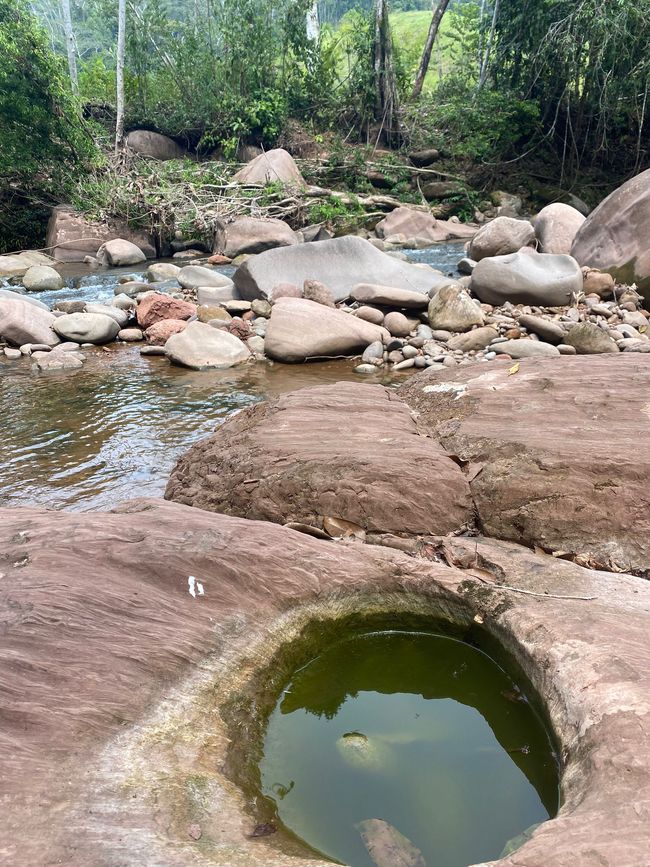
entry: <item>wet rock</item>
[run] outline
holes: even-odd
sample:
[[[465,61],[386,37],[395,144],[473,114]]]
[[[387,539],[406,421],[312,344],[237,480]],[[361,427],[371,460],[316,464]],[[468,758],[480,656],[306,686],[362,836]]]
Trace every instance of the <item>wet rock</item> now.
[[[120,330],[120,326],[112,317],[99,313],[83,313],[66,314],[56,319],[52,327],[57,334],[66,340],[81,344],[87,343],[92,344],[103,344],[114,340]]]
[[[581,355],[589,354],[612,353],[617,353],[619,350],[614,340],[604,331],[593,323],[587,321],[575,325],[571,327],[564,337],[564,343],[575,348],[577,353]]]
[[[566,334],[566,330],[556,322],[541,317],[528,314],[522,314],[519,318],[519,324],[524,327],[528,331],[538,335],[542,340],[555,345],[562,343]]]
[[[4,298],[0,298],[0,336],[13,345],[20,346],[26,343],[42,343],[51,346],[59,343],[59,337],[51,330],[57,318],[47,310],[24,301]]]
[[[380,819],[368,819],[356,825],[370,857],[378,867],[427,867],[425,860],[419,849],[393,826],[384,820]]]
[[[389,306],[406,309],[423,309],[427,307],[428,299],[426,295],[406,289],[398,289],[393,287],[366,283],[361,283],[353,286],[350,296],[353,300],[365,304]]]
[[[533,221],[539,252],[554,254],[571,254],[572,245],[577,233],[585,221],[584,215],[575,208],[558,202],[548,205],[542,209]]]
[[[328,308],[306,299],[284,298],[274,304],[265,337],[265,351],[268,356],[279,361],[290,362],[301,362],[309,358],[348,355],[363,349],[369,344],[388,336],[386,330],[338,310]]]
[[[306,299],[325,306],[333,308],[336,307],[332,291],[324,284],[315,280],[306,280],[304,283],[302,296]]]
[[[146,275],[147,279],[153,282],[159,281],[176,280],[181,268],[178,266],[168,262],[154,262],[147,268]]]
[[[250,352],[242,341],[225,331],[212,328],[208,325],[198,322],[192,322],[180,333],[173,334],[165,345],[166,354],[172,362],[195,370],[228,368],[243,363],[251,358]]]
[[[412,329],[409,320],[402,313],[395,311],[387,313],[384,318],[383,325],[391,335],[404,338],[408,336]]]
[[[367,363],[362,363],[354,368],[355,373],[364,375],[373,374],[377,372],[377,366],[373,364]]]
[[[224,225],[216,232],[215,247],[215,252],[223,254],[231,260],[242,254],[257,254],[276,247],[283,247],[298,244],[299,240],[296,234],[284,221],[276,219],[261,219],[250,217],[238,217],[232,222]]]
[[[97,252],[97,259],[102,264],[113,266],[125,266],[134,265],[146,261],[146,255],[137,245],[123,238],[119,238],[105,242],[100,246]]]
[[[143,331],[138,328],[126,328],[120,330],[117,335],[118,339],[124,342],[138,342],[144,339]]]
[[[550,357],[560,355],[559,351],[556,347],[541,341],[526,339],[514,339],[494,344],[490,347],[498,354],[506,354],[515,359],[543,356]]]
[[[650,234],[650,168],[625,183],[604,200],[589,216],[576,236],[571,251],[581,266],[587,266],[608,272],[620,283],[630,284],[635,283],[642,293],[650,298],[650,251],[648,245]]]
[[[430,327],[434,330],[447,330],[451,332],[457,332],[466,331],[476,325],[484,325],[484,315],[479,305],[471,299],[467,292],[457,284],[441,288],[428,303],[428,316]]]
[[[155,345],[164,346],[172,335],[181,333],[185,330],[188,324],[185,320],[170,319],[159,320],[144,330],[144,335],[149,345]]]
[[[34,265],[28,269],[22,278],[22,284],[27,291],[51,291],[63,288],[64,283],[62,278],[58,272],[52,267],[45,265]]]
[[[142,299],[137,308],[136,315],[138,323],[144,331],[154,324],[163,320],[188,320],[197,313],[197,307],[192,303],[159,293],[152,293]]]
[[[458,465],[449,459],[434,440],[418,435],[418,428],[407,407],[382,386],[342,383],[305,389],[242,411],[224,423],[214,435],[192,447],[177,463],[164,496],[195,507],[281,523],[293,521],[319,526],[322,516],[334,515],[370,531],[403,532],[451,532],[468,521],[471,508],[466,479]],[[241,484],[242,474],[256,483]]]
[[[582,272],[573,257],[563,255],[539,254],[529,250],[484,259],[478,263],[471,277],[471,290],[482,302],[498,306],[507,302],[540,306],[557,307],[571,304],[572,297],[583,290]]]
[[[500,216],[481,227],[470,243],[468,252],[469,258],[477,262],[489,257],[501,256],[513,253],[533,242],[535,238],[535,229],[529,221]]]
[[[426,294],[432,287],[448,283],[448,279],[441,276],[431,269],[423,269],[411,264],[398,261],[376,249],[366,240],[353,236],[345,236],[331,240],[269,250],[250,259],[241,266],[234,275],[235,285],[241,297],[250,300],[255,298],[276,299],[274,289],[280,282],[302,287],[305,280],[316,280],[330,287],[336,302],[347,299],[356,285],[363,282],[392,286]]]
[[[498,336],[498,331],[492,326],[483,326],[465,333],[456,335],[450,338],[447,343],[447,347],[452,351],[459,350],[463,352],[478,351],[483,349],[490,344],[492,340]]]

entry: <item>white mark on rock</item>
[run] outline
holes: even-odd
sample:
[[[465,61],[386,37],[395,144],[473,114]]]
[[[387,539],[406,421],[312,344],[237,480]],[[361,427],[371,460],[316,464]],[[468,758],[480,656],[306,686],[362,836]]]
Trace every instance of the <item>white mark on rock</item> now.
[[[194,598],[205,595],[204,587],[203,584],[196,579],[195,576],[188,576],[188,587],[190,595]]]
[[[649,418],[650,418],[650,403],[647,404],[646,404],[641,408],[641,412],[644,414]]]
[[[465,394],[467,390],[467,385],[460,383],[447,382],[443,383],[438,383],[434,385],[425,386],[423,389],[423,393],[455,393],[455,400],[457,400]]]

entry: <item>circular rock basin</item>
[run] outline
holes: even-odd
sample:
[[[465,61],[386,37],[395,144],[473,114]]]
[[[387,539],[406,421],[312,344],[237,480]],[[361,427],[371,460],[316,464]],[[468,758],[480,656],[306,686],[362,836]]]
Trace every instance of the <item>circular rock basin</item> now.
[[[271,801],[284,827],[325,857],[356,867],[460,867],[497,858],[524,842],[528,829],[556,814],[559,804],[558,768],[551,737],[522,688],[485,652],[453,638],[420,631],[374,631],[354,635],[330,645],[293,675],[269,717],[260,767],[262,792]]]

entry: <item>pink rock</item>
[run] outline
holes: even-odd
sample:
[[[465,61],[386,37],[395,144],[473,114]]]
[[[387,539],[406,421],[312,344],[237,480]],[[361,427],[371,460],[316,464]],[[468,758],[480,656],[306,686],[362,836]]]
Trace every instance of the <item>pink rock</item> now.
[[[184,331],[188,323],[184,321],[176,319],[164,319],[151,325],[145,332],[145,338],[149,344],[163,346],[172,335]]]
[[[271,301],[273,302],[284,297],[299,298],[303,298],[303,290],[297,285],[285,282],[281,282],[274,286],[271,293]]]
[[[154,293],[144,298],[138,306],[136,313],[138,324],[145,330],[154,324],[163,320],[187,320],[196,314],[196,305],[164,294]]]

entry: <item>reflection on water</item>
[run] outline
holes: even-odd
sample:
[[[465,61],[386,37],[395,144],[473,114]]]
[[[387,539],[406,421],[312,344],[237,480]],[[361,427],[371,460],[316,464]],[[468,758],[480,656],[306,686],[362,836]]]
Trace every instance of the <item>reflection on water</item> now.
[[[230,413],[264,398],[302,387],[341,380],[399,382],[407,373],[389,378],[382,374],[361,379],[352,370],[359,360],[291,366],[257,364],[226,371],[195,372],[171,366],[165,358],[141,357],[137,347],[124,346],[84,351],[88,358],[82,370],[72,372],[33,374],[30,361],[8,362],[0,354],[0,505],[34,505],[81,510],[110,507],[120,501],[138,496],[161,495],[176,458],[198,439],[210,434]],[[120,274],[138,275],[138,268],[93,269],[75,264],[61,267],[67,284],[64,290],[32,294],[49,305],[71,299],[108,303]],[[409,252],[410,258],[450,272],[462,254],[462,245],[454,243]]]
[[[513,681],[494,661],[474,647],[452,639],[421,632],[376,632],[339,641],[297,672],[281,696],[269,720],[260,768],[262,791],[272,801],[283,824],[318,851],[353,867],[395,863],[433,867],[460,867],[498,858],[509,841],[556,813],[558,805],[557,765],[547,731]],[[386,832],[385,822],[394,829],[404,857],[373,861],[367,846],[380,846]]]
[[[359,380],[352,361],[295,366],[256,364],[224,371],[195,372],[172,366],[162,357],[141,357],[136,347],[86,350],[87,360],[82,370],[71,372],[32,374],[28,359],[17,363],[0,361],[0,505],[35,505],[80,510],[109,507],[124,499],[162,494],[175,459],[196,440],[209,435],[230,413],[267,397],[306,386],[349,379]],[[381,381],[377,375],[362,381]]]

